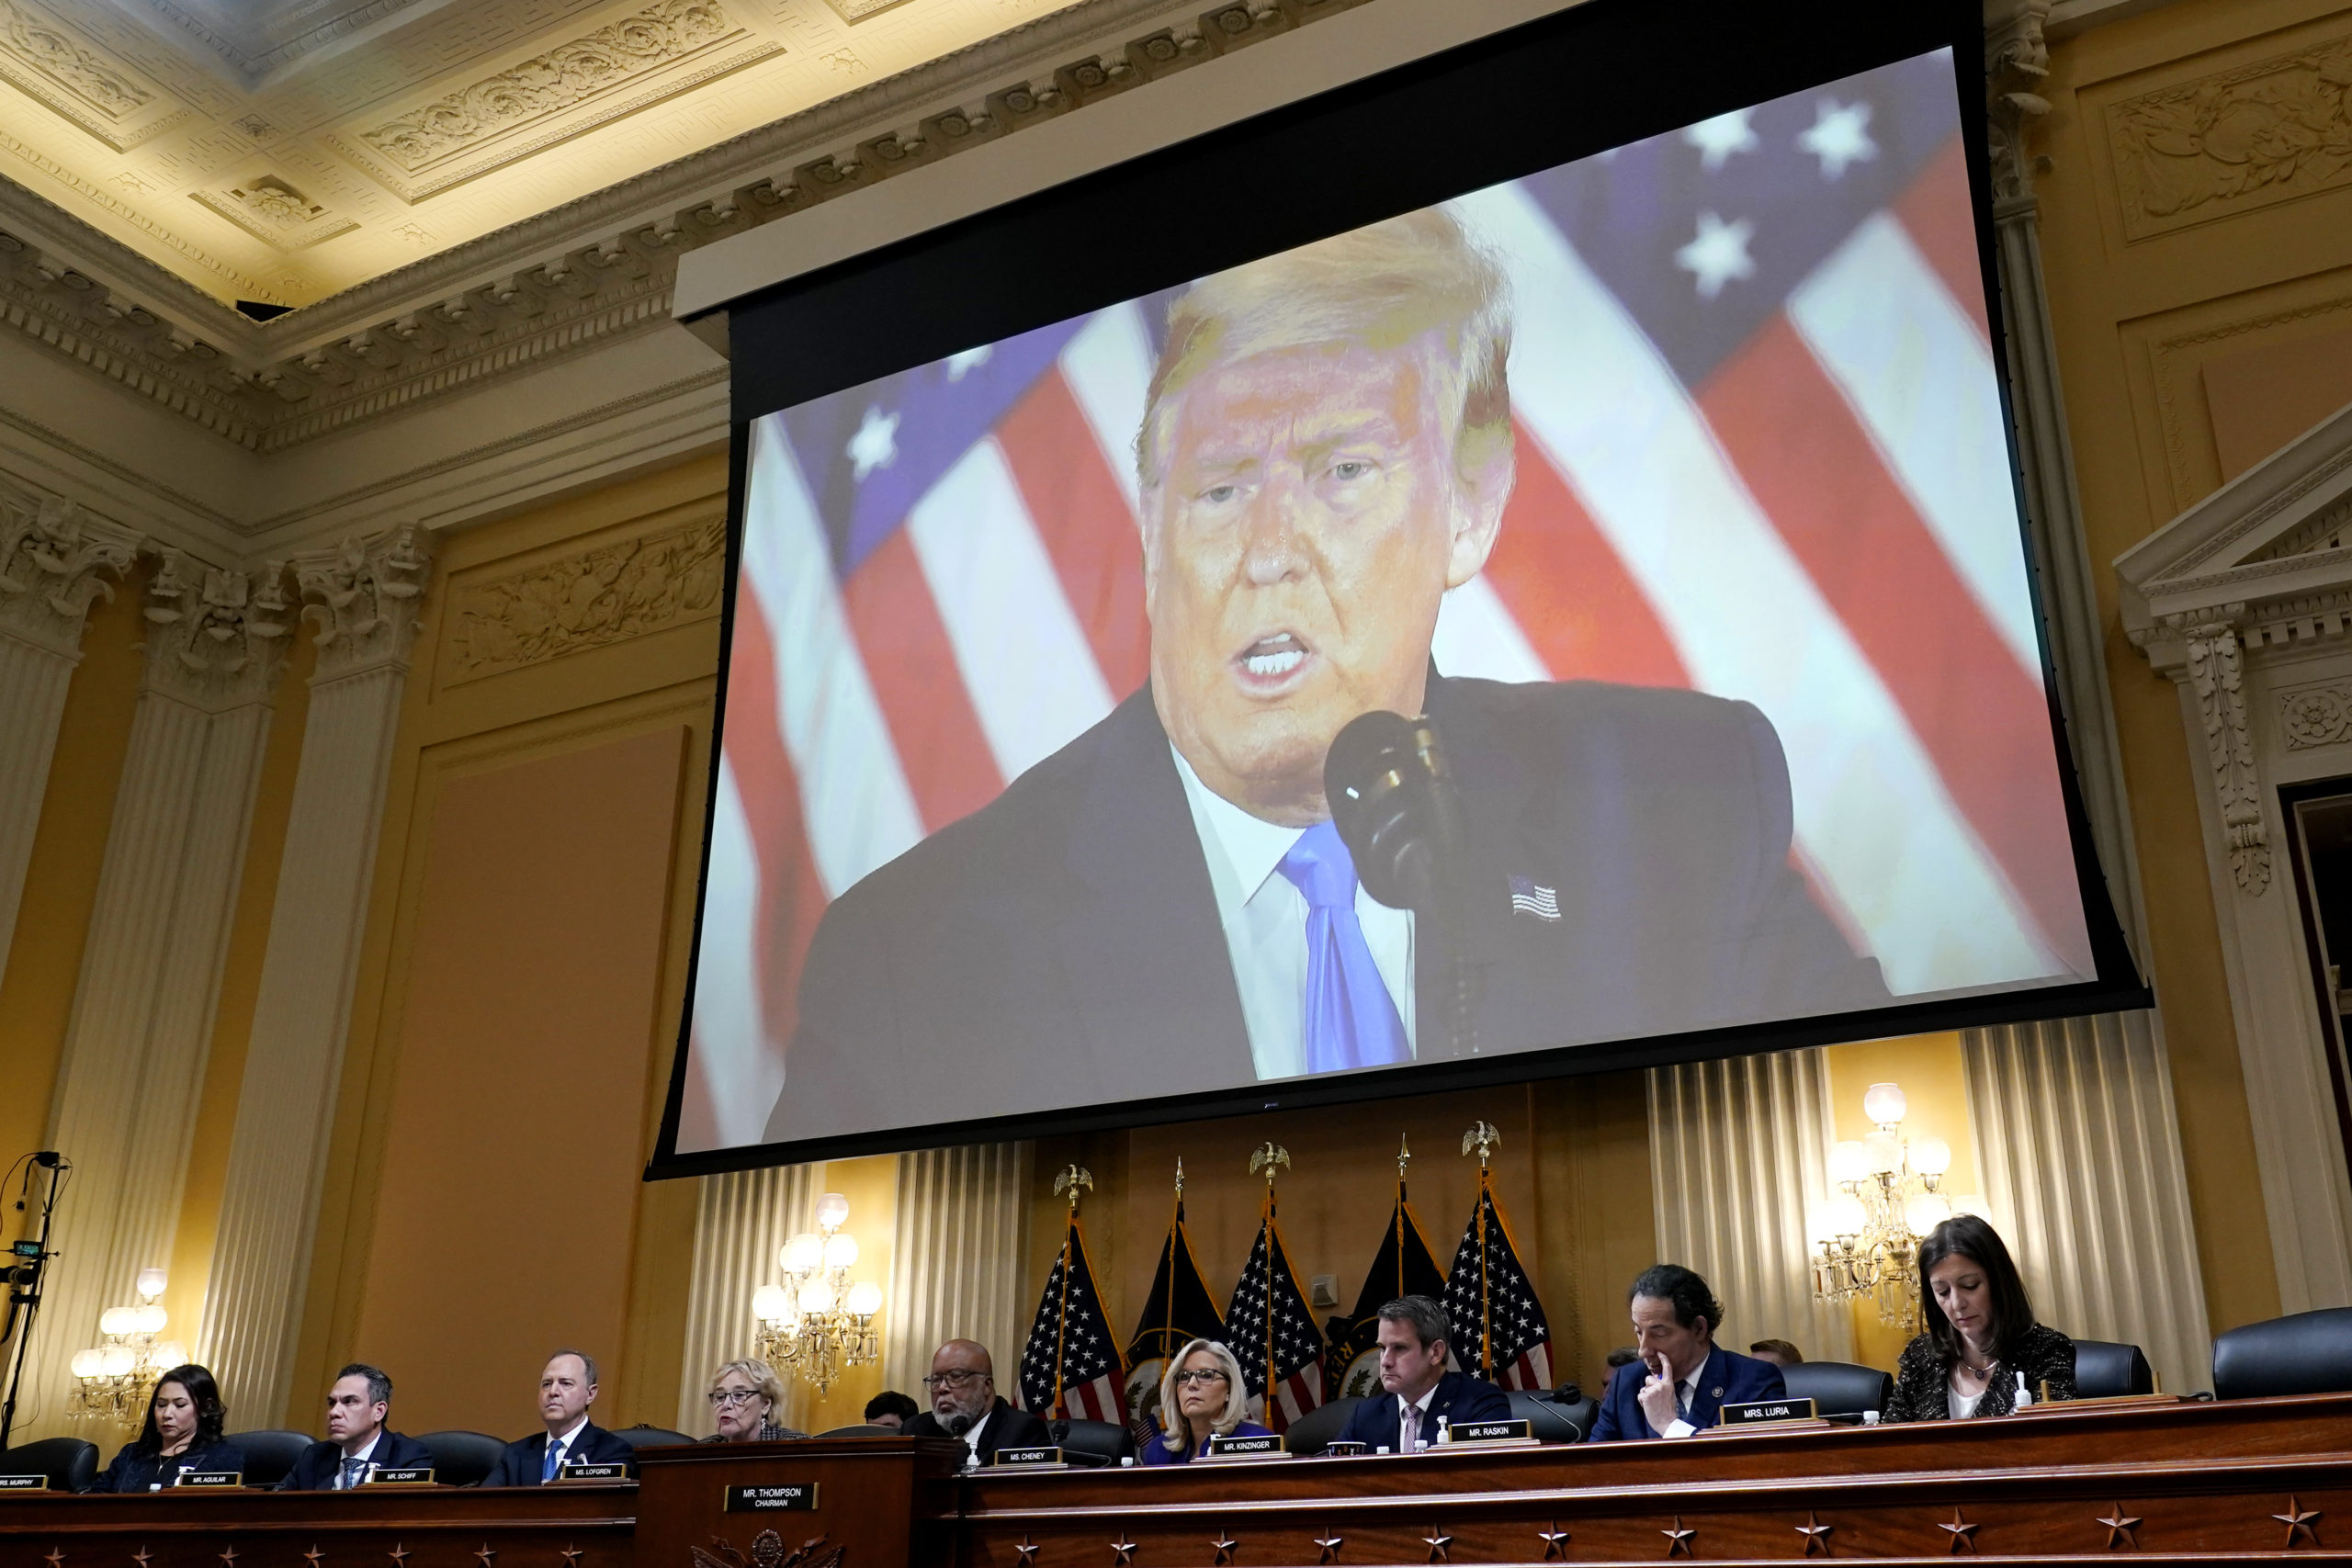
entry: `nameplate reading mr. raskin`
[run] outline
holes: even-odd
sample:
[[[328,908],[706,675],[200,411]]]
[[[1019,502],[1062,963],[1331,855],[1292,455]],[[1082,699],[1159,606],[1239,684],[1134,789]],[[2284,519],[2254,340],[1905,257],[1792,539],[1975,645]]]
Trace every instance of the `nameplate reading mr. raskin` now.
[[[0,1474],[0,1492],[32,1491],[44,1491],[49,1489],[49,1480],[46,1474]]]
[[[819,1483],[806,1483],[750,1485],[729,1485],[725,1488],[724,1512],[813,1511],[818,1506]]]
[[[619,1461],[566,1461],[559,1466],[558,1480],[567,1482],[616,1482],[628,1480],[627,1464]]]
[[[1815,1402],[1809,1398],[1724,1404],[1720,1409],[1723,1425],[1731,1426],[1817,1418]]]
[[[178,1473],[172,1483],[174,1487],[194,1489],[221,1489],[241,1487],[243,1483],[242,1472],[231,1471],[190,1471]]]
[[[1452,1423],[1449,1429],[1453,1444],[1519,1441],[1530,1440],[1532,1436],[1531,1422],[1525,1419]]]
[[[420,1486],[434,1484],[435,1472],[431,1466],[415,1466],[401,1467],[379,1466],[363,1478],[363,1484],[372,1486]]]

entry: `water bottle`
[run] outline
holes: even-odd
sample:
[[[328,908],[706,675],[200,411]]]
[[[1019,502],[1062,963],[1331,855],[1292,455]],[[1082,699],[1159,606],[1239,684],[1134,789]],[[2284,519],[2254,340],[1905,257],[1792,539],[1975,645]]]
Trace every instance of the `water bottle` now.
[[[2020,1371],[2015,1374],[2016,1391],[2014,1409],[2020,1412],[2026,1410],[2033,1404],[2034,1401],[2029,1389],[2025,1374]]]

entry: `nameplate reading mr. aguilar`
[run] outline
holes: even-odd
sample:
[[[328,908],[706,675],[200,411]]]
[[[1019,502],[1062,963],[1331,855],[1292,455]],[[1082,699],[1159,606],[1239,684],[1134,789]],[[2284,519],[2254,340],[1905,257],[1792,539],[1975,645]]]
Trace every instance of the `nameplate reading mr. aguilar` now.
[[[1724,1426],[1738,1426],[1783,1421],[1815,1419],[1817,1415],[1815,1402],[1809,1398],[1724,1404],[1721,1408],[1721,1420]]]
[[[725,1489],[724,1512],[814,1511],[818,1506],[819,1483],[807,1483],[751,1485],[729,1484]]]
[[[1528,1441],[1532,1439],[1532,1423],[1524,1418],[1509,1420],[1452,1423],[1449,1429],[1453,1444]]]
[[[0,1492],[30,1491],[44,1491],[49,1489],[49,1481],[46,1474],[0,1474]]]
[[[431,1466],[415,1466],[401,1467],[379,1466],[363,1478],[362,1484],[369,1486],[422,1486],[434,1484],[435,1472]]]
[[[172,1483],[174,1487],[190,1489],[218,1489],[241,1487],[243,1483],[242,1472],[231,1471],[189,1471],[180,1472]]]
[[[628,1480],[627,1464],[619,1461],[567,1461],[560,1465],[557,1480],[563,1482],[616,1482]]]

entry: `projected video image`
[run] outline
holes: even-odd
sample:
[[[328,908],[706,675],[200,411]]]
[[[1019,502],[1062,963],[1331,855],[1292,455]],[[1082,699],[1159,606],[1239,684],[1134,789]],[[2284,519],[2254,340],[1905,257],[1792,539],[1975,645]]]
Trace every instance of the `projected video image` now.
[[[1393,1068],[1458,1047],[1433,957],[1442,945],[1476,969],[1476,1049],[1493,1055],[1854,1012],[1904,1001],[2093,979],[2003,426],[1948,57],[1938,53],[1833,83],[784,410],[752,425],[741,571],[679,1151],[949,1123]],[[1431,719],[1460,795],[1469,901],[1452,933],[1368,894],[1325,802],[1325,755],[1343,724],[1377,709]]]

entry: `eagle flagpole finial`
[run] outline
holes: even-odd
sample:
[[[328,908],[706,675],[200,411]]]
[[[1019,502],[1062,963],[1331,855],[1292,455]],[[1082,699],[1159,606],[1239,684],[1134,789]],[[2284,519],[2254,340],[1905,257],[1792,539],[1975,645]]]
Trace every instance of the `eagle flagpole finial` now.
[[[1069,1212],[1074,1216],[1079,1209],[1082,1190],[1091,1190],[1094,1183],[1093,1179],[1088,1170],[1073,1163],[1056,1176],[1053,1190],[1057,1196],[1067,1191]]]
[[[1176,1161],[1174,1186],[1175,1195],[1181,1201],[1184,1187],[1184,1174],[1181,1155]]]
[[[1400,1143],[1397,1162],[1398,1173],[1400,1183],[1406,1179],[1407,1169],[1411,1157],[1406,1136],[1400,1134]]]
[[[1466,1156],[1475,1149],[1480,1160],[1482,1174],[1487,1170],[1492,1151],[1500,1145],[1500,1134],[1498,1129],[1481,1120],[1464,1134],[1461,1152]]]
[[[1290,1155],[1286,1149],[1270,1140],[1253,1152],[1250,1157],[1250,1169],[1253,1175],[1263,1169],[1270,1193],[1274,1184],[1277,1168],[1288,1168],[1292,1163]]]

